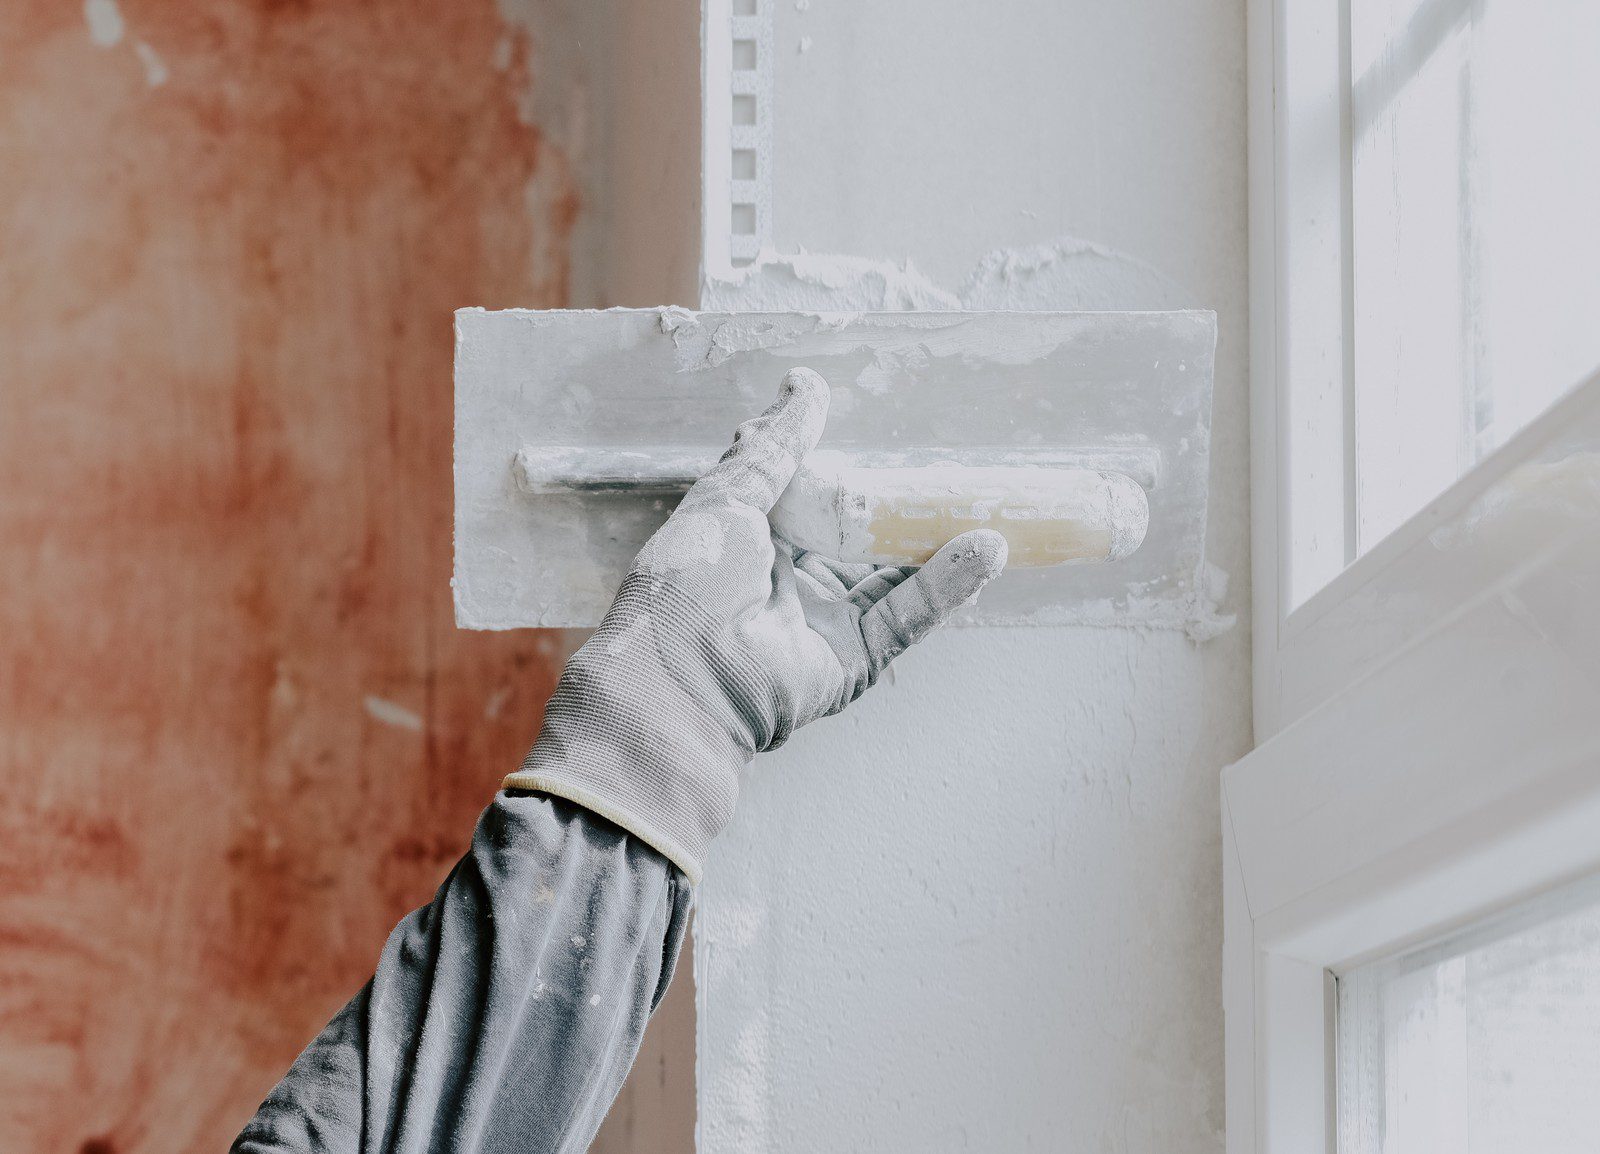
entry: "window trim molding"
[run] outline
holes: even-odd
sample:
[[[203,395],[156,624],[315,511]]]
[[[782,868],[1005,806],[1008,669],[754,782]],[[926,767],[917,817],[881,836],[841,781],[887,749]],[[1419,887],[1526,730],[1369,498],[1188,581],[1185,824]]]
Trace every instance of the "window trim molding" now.
[[[1571,391],[1454,487],[1380,554],[1360,594],[1339,600],[1306,627],[1303,639],[1355,676],[1222,774],[1227,1146],[1229,1154],[1327,1154],[1334,1149],[1334,1028],[1330,974],[1416,945],[1600,870],[1600,615],[1592,591],[1600,588],[1600,378],[1599,372]]]
[[[1282,692],[1281,667],[1304,660],[1296,638],[1295,583],[1326,587],[1338,574],[1370,568],[1354,562],[1355,518],[1351,350],[1350,110],[1348,0],[1290,4],[1285,0],[1250,0],[1247,12],[1247,110],[1249,234],[1254,683],[1254,713],[1258,736],[1274,733],[1304,709]]]
[[[1440,781],[1420,781],[1402,769],[1406,756],[1368,761],[1348,788],[1326,789],[1353,769],[1339,760],[1339,732],[1375,722],[1376,696],[1322,710],[1225,772],[1223,792],[1224,982],[1227,1154],[1331,1154],[1335,1149],[1334,972],[1410,947],[1600,870],[1600,727],[1572,723],[1581,703],[1570,700],[1564,726],[1575,740],[1550,742],[1530,753],[1510,774],[1496,757],[1432,768],[1434,779],[1445,778],[1454,804],[1441,804],[1437,818],[1410,829],[1417,792],[1441,796]],[[1493,680],[1481,679],[1440,705],[1465,717],[1492,715]],[[1474,732],[1463,745],[1502,752],[1506,735]],[[1588,548],[1589,576],[1600,576],[1600,548]],[[1588,717],[1600,708],[1600,694],[1589,686]],[[1293,797],[1303,801],[1286,821],[1281,815]],[[1449,649],[1448,629],[1435,640]],[[1391,679],[1402,682],[1411,671],[1401,669]]]
[[[1586,379],[1373,549],[1346,564],[1353,512],[1350,365],[1348,110],[1348,47],[1348,0],[1247,0],[1247,68],[1255,750],[1221,776],[1227,1154],[1329,1154],[1336,1149],[1334,973],[1455,929],[1600,870],[1600,617],[1586,591],[1600,588],[1600,372]],[[1338,556],[1322,555],[1317,593],[1292,603],[1293,567],[1307,560],[1306,517],[1341,527]]]
[[[1284,537],[1277,471],[1280,438],[1277,387],[1278,274],[1276,141],[1277,137],[1276,74],[1279,58],[1276,31],[1277,0],[1248,0],[1246,27],[1247,87],[1247,165],[1249,324],[1249,373],[1252,569],[1253,713],[1257,735],[1270,734],[1279,728],[1276,678],[1283,566],[1277,544]]]

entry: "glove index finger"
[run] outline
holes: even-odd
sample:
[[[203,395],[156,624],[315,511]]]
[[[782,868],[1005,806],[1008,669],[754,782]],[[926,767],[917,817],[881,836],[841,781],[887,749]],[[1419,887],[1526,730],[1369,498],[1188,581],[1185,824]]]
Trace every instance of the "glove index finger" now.
[[[748,505],[765,515],[770,512],[804,458],[820,440],[826,421],[830,394],[826,381],[812,369],[793,368],[784,376],[776,402],[762,414],[739,425],[732,445],[717,464],[690,490],[689,499],[719,497]]]
[[[987,529],[977,529],[961,534],[946,544],[920,569],[877,599],[861,618],[862,636],[875,674],[906,649],[942,623],[1003,570],[1007,557],[1007,542],[1000,533]]]

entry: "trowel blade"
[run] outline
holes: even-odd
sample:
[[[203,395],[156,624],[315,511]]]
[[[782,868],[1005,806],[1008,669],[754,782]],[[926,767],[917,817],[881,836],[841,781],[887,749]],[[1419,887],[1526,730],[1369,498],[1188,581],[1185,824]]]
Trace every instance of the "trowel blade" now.
[[[829,422],[821,446],[887,462],[980,453],[987,460],[1048,458],[1127,473],[1148,490],[1150,527],[1142,548],[1124,560],[1102,565],[1009,571],[958,617],[966,623],[1094,623],[1186,628],[1211,611],[1202,582],[1215,317],[1204,311],[1097,313],[698,313],[671,309],[592,311],[460,310],[456,317],[456,547],[454,589],[458,624],[471,628],[596,625],[639,546],[672,509],[670,495],[609,492],[530,495],[515,479],[515,462],[542,447],[683,461],[720,454],[738,423],[768,406],[786,369],[802,365],[820,372],[833,388]]]

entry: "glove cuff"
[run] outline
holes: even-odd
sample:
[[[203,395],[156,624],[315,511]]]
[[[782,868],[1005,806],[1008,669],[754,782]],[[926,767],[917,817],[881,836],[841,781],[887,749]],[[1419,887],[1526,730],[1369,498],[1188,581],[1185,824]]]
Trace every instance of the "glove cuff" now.
[[[504,788],[531,790],[566,798],[614,822],[656,849],[682,870],[692,884],[699,884],[707,844],[732,818],[738,791],[738,773],[749,760],[714,722],[689,708],[640,718],[622,701],[607,702],[607,692],[616,693],[616,678],[602,678],[605,689],[595,685],[585,661],[573,661],[546,708],[544,726],[520,769],[504,778]]]
[[[696,885],[701,877],[706,846],[732,817],[738,791],[738,775],[756,751],[781,739],[777,691],[759,662],[750,657],[734,626],[707,615],[694,597],[649,576],[629,575],[601,627],[568,662],[546,707],[540,735],[520,769],[503,780],[506,788],[532,790],[564,797],[613,821],[666,856]]]
[[[548,775],[526,767],[507,775],[502,782],[502,789],[531,791],[566,799],[614,823],[659,852],[682,871],[691,885],[698,885],[703,873],[704,840],[692,851],[660,828],[635,816],[633,812],[615,803],[607,796],[592,791],[587,783],[562,774]]]

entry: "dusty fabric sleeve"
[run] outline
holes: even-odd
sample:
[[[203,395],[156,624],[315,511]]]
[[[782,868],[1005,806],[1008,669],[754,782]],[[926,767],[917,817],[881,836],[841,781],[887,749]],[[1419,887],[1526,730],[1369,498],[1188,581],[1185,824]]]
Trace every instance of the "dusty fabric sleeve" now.
[[[233,1144],[240,1154],[539,1151],[574,1152],[586,1150],[636,1055],[647,1018],[667,989],[685,930],[692,893],[684,876],[658,852],[606,820],[562,799],[513,792],[500,794],[480,818],[471,847],[427,906],[406,917],[389,936],[373,978],[306,1049]]]

